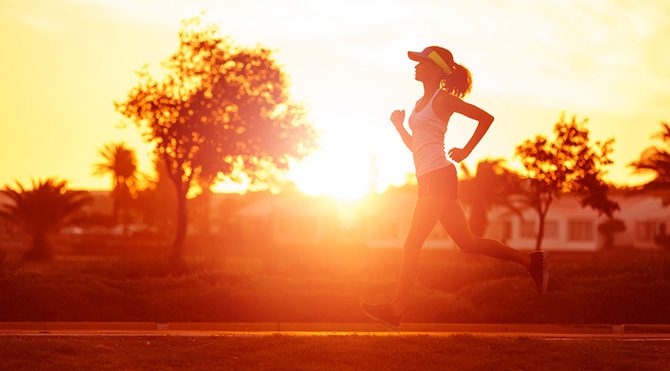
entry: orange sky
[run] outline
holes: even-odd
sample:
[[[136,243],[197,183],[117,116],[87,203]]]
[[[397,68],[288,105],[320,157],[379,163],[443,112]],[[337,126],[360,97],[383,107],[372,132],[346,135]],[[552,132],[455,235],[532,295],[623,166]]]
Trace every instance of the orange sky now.
[[[651,135],[660,129],[659,122],[670,120],[670,37],[670,3],[654,1],[427,1],[292,1],[62,0],[0,0],[0,40],[4,48],[0,64],[0,185],[54,175],[67,179],[74,188],[106,188],[110,180],[91,176],[98,149],[108,142],[124,140],[140,151],[142,170],[148,170],[145,147],[133,127],[118,129],[121,116],[114,111],[113,101],[122,99],[137,80],[134,72],[145,63],[155,68],[176,49],[180,20],[208,9],[207,18],[220,24],[222,33],[245,45],[260,43],[277,51],[276,56],[291,78],[293,97],[305,103],[312,121],[322,134],[322,150],[294,168],[289,175],[304,191],[354,197],[370,188],[372,163],[376,164],[379,188],[400,183],[413,168],[410,153],[406,150],[387,118],[393,109],[410,109],[421,91],[413,76],[413,63],[405,57],[408,49],[419,50],[432,43],[451,48],[456,60],[471,69],[474,77],[473,93],[467,98],[497,117],[491,129],[467,162],[471,166],[484,156],[512,158],[515,145],[538,133],[548,134],[562,111],[588,117],[594,139],[616,138],[613,167],[610,178],[618,183],[638,183],[647,178],[632,175],[627,165],[652,143]],[[465,143],[475,124],[463,118],[454,118],[447,134],[447,149]]]

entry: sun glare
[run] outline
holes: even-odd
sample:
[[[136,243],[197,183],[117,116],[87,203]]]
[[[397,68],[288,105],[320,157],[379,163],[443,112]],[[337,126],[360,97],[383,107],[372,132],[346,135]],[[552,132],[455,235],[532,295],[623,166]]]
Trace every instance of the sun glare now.
[[[370,189],[371,179],[369,167],[366,161],[361,162],[356,155],[351,153],[345,156],[330,152],[322,151],[314,154],[295,166],[288,176],[303,193],[314,196],[332,196],[343,201],[355,201],[364,196]]]
[[[367,161],[361,161],[355,153],[344,156],[335,153],[321,150],[291,166],[291,170],[285,175],[285,179],[294,184],[300,192],[310,196],[328,196],[333,197],[345,204],[358,201],[374,188],[373,176]],[[256,190],[246,181],[237,181],[228,180],[218,182],[212,187],[212,191],[218,193],[243,193]],[[362,158],[367,158],[362,154]]]
[[[122,133],[115,126],[121,118],[112,103],[123,98],[137,81],[136,72],[144,66],[158,80],[165,72],[159,63],[175,51],[180,22],[207,8],[202,22],[221,24],[221,33],[243,46],[258,44],[271,49],[289,77],[293,98],[304,106],[314,125],[324,130],[328,146],[293,167],[287,176],[304,192],[313,195],[331,195],[347,201],[359,198],[374,187],[377,191],[401,181],[414,168],[410,158],[387,119],[392,109],[402,108],[409,112],[421,88],[412,77],[413,64],[405,55],[406,50],[420,48],[427,42],[449,46],[456,58],[473,72],[474,90],[468,101],[480,105],[496,117],[495,123],[468,160],[474,162],[483,157],[506,157],[509,166],[514,166],[514,146],[537,134],[547,134],[561,111],[589,118],[594,137],[617,139],[610,179],[616,183],[633,185],[648,182],[649,176],[632,173],[629,166],[650,144],[659,123],[669,117],[667,101],[667,64],[669,28],[663,15],[670,11],[668,2],[617,3],[551,2],[535,7],[493,4],[488,12],[481,12],[475,3],[463,1],[453,13],[441,2],[393,2],[387,12],[377,14],[372,28],[367,13],[346,11],[357,2],[314,14],[321,6],[268,5],[260,12],[255,2],[200,2],[197,10],[188,2],[172,1],[168,8],[160,2],[125,0],[73,1],[61,6],[47,0],[5,1],[0,7],[0,35],[5,45],[27,46],[14,48],[11,57],[0,60],[0,79],[5,82],[0,97],[4,133],[0,149],[1,166],[0,184],[57,174],[69,180],[73,188],[108,189],[108,180],[91,176],[90,165],[98,147],[111,140],[127,142],[137,148],[141,171],[150,172],[152,165],[142,153],[148,152],[134,126]],[[455,117],[449,125],[446,147],[464,145],[474,130],[473,122]],[[449,23],[463,29],[474,22],[485,26],[479,33],[458,33],[445,40],[443,26]],[[414,21],[418,15],[426,16],[414,26],[402,31],[402,37],[386,37],[398,31],[397,24]],[[519,42],[515,52],[510,52],[507,45],[483,34]],[[216,192],[245,192],[235,185],[218,185]],[[379,175],[371,169],[371,155],[378,157]],[[320,45],[319,54],[304,45]],[[57,96],[52,90],[43,86],[59,86]],[[72,143],[65,152],[62,143]]]

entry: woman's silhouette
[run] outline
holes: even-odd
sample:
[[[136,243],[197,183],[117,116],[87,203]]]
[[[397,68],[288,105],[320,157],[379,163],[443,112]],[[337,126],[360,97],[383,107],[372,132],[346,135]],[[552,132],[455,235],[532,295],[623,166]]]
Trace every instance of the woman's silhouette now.
[[[360,303],[362,308],[371,318],[382,321],[395,328],[400,324],[410,289],[417,277],[421,247],[438,220],[446,230],[462,252],[480,254],[515,262],[526,267],[536,285],[538,294],[544,293],[547,286],[547,255],[545,251],[526,253],[515,250],[498,241],[474,236],[469,227],[461,204],[457,197],[457,179],[455,166],[447,160],[444,148],[444,136],[449,120],[454,113],[459,113],[478,122],[475,132],[464,148],[452,148],[448,154],[456,163],[464,160],[480,141],[494,120],[493,116],[476,106],[465,102],[461,99],[470,91],[472,83],[470,72],[463,66],[455,63],[451,52],[441,47],[431,46],[420,52],[408,52],[409,58],[417,62],[415,69],[415,79],[423,84],[424,94],[417,102],[408,120],[412,135],[404,127],[405,111],[397,110],[391,114],[391,120],[406,146],[412,151],[418,183],[418,197],[413,213],[410,228],[404,244],[404,256],[395,294],[390,302],[383,304]]]

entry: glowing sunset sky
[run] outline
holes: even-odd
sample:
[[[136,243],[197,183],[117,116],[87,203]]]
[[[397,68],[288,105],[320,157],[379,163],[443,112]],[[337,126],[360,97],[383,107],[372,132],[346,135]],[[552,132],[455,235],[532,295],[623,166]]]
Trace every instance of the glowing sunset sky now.
[[[413,64],[405,54],[435,43],[451,49],[457,61],[473,71],[474,91],[466,100],[481,106],[496,117],[495,123],[467,162],[471,166],[484,157],[512,158],[516,144],[539,133],[548,134],[562,111],[591,119],[589,126],[595,139],[615,138],[614,166],[609,178],[618,183],[638,183],[648,178],[633,176],[627,165],[652,143],[651,135],[660,130],[660,121],[670,121],[670,1],[416,1],[320,1],[36,0],[0,0],[0,37],[4,49],[0,61],[0,185],[54,175],[68,180],[76,188],[108,188],[109,179],[92,177],[92,165],[99,160],[97,152],[107,142],[124,140],[140,151],[143,171],[148,171],[147,146],[142,144],[135,128],[118,129],[121,116],[114,111],[113,101],[122,100],[137,80],[134,72],[145,64],[155,67],[177,49],[179,22],[207,9],[207,19],[220,24],[221,32],[243,45],[261,44],[272,49],[290,77],[292,96],[305,104],[312,122],[321,132],[321,150],[291,171],[290,177],[309,193],[357,195],[370,188],[372,163],[376,163],[379,187],[401,182],[413,169],[411,157],[387,118],[394,108],[410,111],[421,92],[419,84],[413,80]],[[447,149],[465,144],[475,124],[463,118],[453,119],[447,134]]]

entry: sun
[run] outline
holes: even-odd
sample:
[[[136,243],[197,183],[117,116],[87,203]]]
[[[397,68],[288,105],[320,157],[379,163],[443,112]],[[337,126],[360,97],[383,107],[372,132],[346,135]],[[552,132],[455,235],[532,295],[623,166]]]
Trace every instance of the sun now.
[[[368,161],[361,161],[357,154],[350,152],[348,154],[334,153],[327,151],[319,151],[295,165],[287,176],[304,194],[315,196],[331,196],[343,201],[354,201],[360,199],[371,189],[372,179]]]
[[[375,175],[371,171],[369,157],[349,151],[346,155],[336,152],[320,150],[291,165],[290,170],[282,177],[295,185],[300,192],[310,196],[328,196],[333,197],[344,203],[349,203],[358,201],[376,187]],[[212,188],[213,192],[232,193],[244,193],[252,190],[248,181],[236,182],[229,179],[218,183]]]

